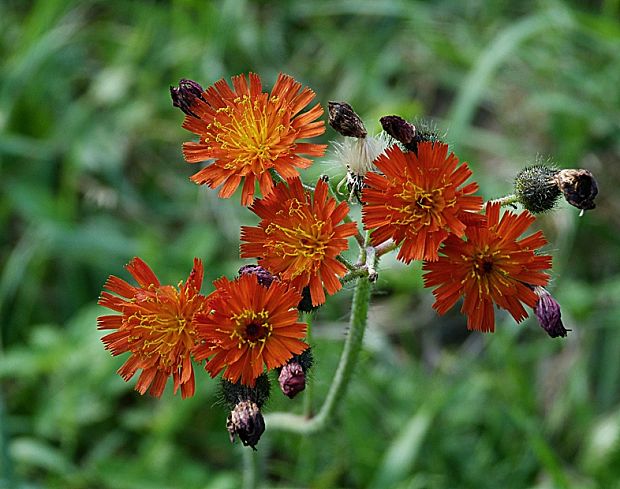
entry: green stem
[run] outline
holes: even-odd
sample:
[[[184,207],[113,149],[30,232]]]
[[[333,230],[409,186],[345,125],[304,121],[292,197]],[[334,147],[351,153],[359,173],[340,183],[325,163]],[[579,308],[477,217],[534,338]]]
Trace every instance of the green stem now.
[[[304,391],[303,410],[305,417],[309,418],[312,414],[313,396],[314,390],[314,386],[313,379],[306,377],[306,385]],[[312,316],[309,312],[303,315],[307,325],[306,340],[307,344],[312,344],[312,330],[311,325]]]
[[[516,194],[511,194],[491,201],[489,202],[494,203],[499,203],[501,207],[502,206],[513,205],[519,203],[519,200]]]
[[[364,265],[363,267],[357,268],[353,270],[345,275],[340,279],[341,283],[345,284],[357,278],[368,277],[368,270]]]
[[[243,460],[243,489],[258,489],[257,468],[257,458],[256,451],[247,447],[243,446],[241,448]]]
[[[348,270],[351,271],[355,271],[358,269],[353,265],[345,258],[340,255],[339,255],[335,258],[344,265],[345,265]]]
[[[370,282],[366,277],[358,278],[353,298],[349,332],[345,342],[343,352],[332,383],[323,405],[316,416],[309,418],[282,412],[278,412],[265,415],[266,430],[281,430],[304,434],[315,433],[325,428],[332,419],[338,404],[344,397],[361,349],[365,330],[367,323],[367,317],[370,294]]]

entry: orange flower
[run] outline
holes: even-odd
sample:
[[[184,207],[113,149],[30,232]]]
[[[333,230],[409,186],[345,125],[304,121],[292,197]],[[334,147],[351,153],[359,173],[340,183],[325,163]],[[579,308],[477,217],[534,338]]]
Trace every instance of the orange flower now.
[[[190,353],[196,341],[195,327],[192,321],[195,313],[207,309],[206,297],[199,293],[203,278],[203,267],[200,260],[195,259],[193,268],[185,284],[179,284],[179,290],[169,285],[161,285],[154,273],[144,261],[136,257],[125,267],[140,285],[134,286],[115,276],[110,276],[103,287],[119,296],[103,291],[99,300],[99,304],[122,314],[98,317],[98,329],[112,329],[117,330],[101,338],[106,347],[115,356],[128,351],[132,354],[118,372],[125,381],[131,379],[138,369],[142,370],[135,389],[143,394],[148,390],[151,395],[161,397],[167,380],[172,375],[175,394],[180,386],[182,398],[191,397],[194,393],[194,375],[190,357]]]
[[[419,259],[438,260],[438,247],[450,235],[463,236],[467,223],[482,206],[482,197],[470,196],[479,188],[475,182],[459,188],[472,174],[466,163],[458,166],[460,160],[452,153],[447,156],[448,146],[441,143],[423,142],[418,145],[418,153],[410,152],[405,153],[397,146],[393,146],[375,160],[375,165],[384,175],[372,172],[367,173],[362,198],[364,205],[362,209],[365,229],[373,230],[371,237],[373,245],[378,245],[390,239],[402,244],[397,258],[406,263]]]
[[[313,307],[325,303],[324,285],[329,294],[335,294],[343,286],[337,278],[345,274],[347,268],[336,259],[339,253],[348,249],[347,238],[357,232],[356,223],[339,224],[348,213],[349,207],[344,202],[337,205],[336,199],[328,196],[328,186],[321,178],[317,183],[313,199],[310,193],[305,191],[299,178],[294,178],[288,182],[289,186],[280,183],[269,196],[254,203],[251,209],[262,219],[258,227],[242,226],[241,239],[247,243],[241,243],[241,258],[259,258],[259,264],[284,281],[290,283],[300,291],[309,285]]]
[[[269,170],[275,170],[284,180],[300,175],[295,168],[308,168],[313,162],[300,154],[316,157],[324,155],[325,145],[296,142],[300,139],[313,137],[324,133],[324,121],[315,121],[324,113],[319,103],[303,114],[299,113],[311,102],[315,95],[311,89],[304,88],[290,76],[280,74],[270,94],[262,92],[261,78],[253,73],[249,73],[249,84],[243,74],[232,78],[233,90],[223,78],[204,91],[201,97],[192,97],[191,113],[186,116],[183,127],[199,136],[199,142],[188,142],[183,144],[183,152],[186,160],[191,163],[207,160],[216,160],[191,177],[194,182],[214,188],[221,186],[219,197],[229,198],[237,189],[243,177],[242,204],[247,206],[253,203],[256,180],[264,197],[270,193],[274,184]]]
[[[196,316],[197,331],[203,341],[194,349],[194,355],[197,360],[208,358],[205,368],[213,378],[225,368],[224,378],[236,384],[239,380],[243,384],[253,387],[257,378],[262,374],[264,365],[270,370],[283,365],[296,354],[301,353],[309,346],[301,340],[305,335],[307,325],[297,322],[298,314],[296,307],[301,298],[300,293],[280,282],[273,281],[268,288],[259,284],[257,275],[241,275],[233,283],[224,277],[214,282],[216,289],[209,297],[212,309],[211,313],[203,313]]]
[[[534,309],[539,298],[530,286],[545,286],[550,276],[542,271],[551,268],[551,257],[537,254],[538,249],[547,243],[540,231],[522,239],[516,240],[536,219],[527,210],[518,215],[505,211],[500,221],[500,205],[496,203],[486,203],[486,222],[480,225],[468,226],[465,231],[467,242],[452,235],[447,238],[441,250],[442,256],[436,262],[425,262],[423,268],[429,272],[424,275],[424,287],[438,286],[433,292],[436,299],[433,307],[442,315],[453,306],[461,295],[465,298],[461,309],[468,317],[467,325],[469,330],[494,331],[494,312],[493,303],[506,310],[519,322],[528,316],[523,303]]]

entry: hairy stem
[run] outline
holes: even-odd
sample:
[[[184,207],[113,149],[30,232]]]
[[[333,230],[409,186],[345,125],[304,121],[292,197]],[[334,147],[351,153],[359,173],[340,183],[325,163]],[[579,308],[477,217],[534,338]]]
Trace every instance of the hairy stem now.
[[[499,203],[503,208],[503,206],[514,205],[520,202],[516,194],[511,194],[506,196],[496,199],[492,200],[491,203]]]
[[[280,430],[304,434],[315,433],[325,428],[332,419],[339,403],[344,397],[361,349],[365,330],[367,323],[367,317],[370,294],[370,283],[367,277],[359,277],[357,282],[353,297],[349,331],[344,346],[342,355],[327,396],[317,415],[313,417],[300,416],[282,412],[271,413],[265,415],[266,430]]]

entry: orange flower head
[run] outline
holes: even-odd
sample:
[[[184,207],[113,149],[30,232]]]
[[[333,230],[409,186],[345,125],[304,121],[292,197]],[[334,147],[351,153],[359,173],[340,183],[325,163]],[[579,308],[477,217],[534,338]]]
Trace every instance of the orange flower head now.
[[[200,260],[195,259],[193,268],[185,284],[179,284],[179,288],[161,284],[155,274],[144,261],[136,257],[125,267],[140,286],[134,286],[115,276],[110,276],[104,286],[109,292],[103,291],[98,303],[121,314],[107,315],[98,317],[98,329],[117,330],[101,338],[106,347],[115,356],[125,352],[131,352],[130,357],[118,372],[125,381],[129,381],[138,370],[142,370],[135,389],[143,394],[148,390],[151,395],[159,398],[164,390],[167,379],[172,375],[175,394],[180,386],[182,398],[191,397],[194,393],[195,385],[190,353],[196,342],[196,333],[193,321],[194,314],[207,309],[207,298],[200,293],[203,277],[203,267]]]
[[[437,287],[433,292],[436,300],[433,306],[441,315],[448,311],[462,295],[464,299],[461,311],[468,316],[467,325],[469,330],[494,331],[494,304],[507,310],[518,323],[528,315],[522,303],[534,309],[539,298],[531,286],[545,286],[550,276],[542,271],[551,268],[551,256],[538,254],[538,249],[547,243],[540,230],[518,241],[519,236],[535,221],[535,217],[527,211],[517,214],[505,212],[500,220],[500,204],[487,202],[485,221],[481,224],[469,226],[465,229],[466,241],[451,234],[444,242],[439,261],[425,262],[423,267],[427,272],[424,276],[424,287]]]
[[[242,204],[248,206],[253,203],[256,181],[264,197],[271,192],[274,184],[269,170],[274,170],[285,180],[299,175],[297,168],[306,168],[313,164],[311,160],[300,155],[316,157],[324,155],[325,145],[300,142],[298,140],[317,136],[325,132],[324,122],[315,120],[323,114],[323,110],[318,103],[308,111],[301,113],[313,99],[315,94],[311,89],[305,88],[288,75],[280,74],[271,92],[263,94],[260,76],[250,72],[248,82],[244,74],[232,78],[232,90],[224,79],[218,81],[204,91],[200,97],[193,97],[190,112],[184,120],[183,127],[199,136],[199,142],[186,142],[183,146],[184,157],[190,163],[213,160],[211,164],[194,174],[190,179],[199,184],[206,184],[213,189],[220,186],[219,197],[229,198],[245,178],[242,193]]]
[[[347,268],[337,260],[337,256],[348,248],[348,238],[357,232],[356,223],[340,223],[350,210],[345,202],[338,204],[334,198],[328,196],[328,184],[319,178],[313,197],[309,192],[305,191],[299,178],[293,178],[287,185],[278,184],[270,195],[263,199],[256,201],[250,209],[262,219],[257,227],[242,226],[241,239],[247,243],[241,243],[241,258],[259,258],[259,264],[300,291],[308,285],[313,307],[325,303],[323,285],[329,294],[335,294],[342,286],[338,278],[345,274]]]
[[[448,145],[436,142],[423,142],[418,145],[418,153],[410,152],[404,153],[397,145],[393,146],[375,160],[375,165],[384,175],[373,172],[367,173],[362,198],[363,203],[362,217],[365,228],[372,231],[371,240],[375,246],[392,239],[397,243],[402,243],[397,258],[406,263],[416,260],[437,260],[439,246],[451,234],[463,236],[467,223],[478,217],[474,213],[482,209],[482,198],[470,195],[477,191],[478,185],[473,183],[460,187],[471,175],[471,171],[465,163],[459,166],[459,159],[452,153],[448,154]]]
[[[265,365],[268,370],[282,366],[293,356],[302,352],[309,346],[301,340],[306,334],[306,325],[298,322],[298,312],[296,307],[301,298],[300,293],[281,282],[274,281],[267,287],[260,284],[257,276],[248,274],[241,276],[232,282],[224,277],[214,282],[216,289],[209,297],[212,311],[196,315],[197,331],[202,341],[194,350],[194,355],[197,360],[208,358],[205,368],[213,378],[224,369],[223,375],[226,380],[254,387],[256,379],[262,374]]]

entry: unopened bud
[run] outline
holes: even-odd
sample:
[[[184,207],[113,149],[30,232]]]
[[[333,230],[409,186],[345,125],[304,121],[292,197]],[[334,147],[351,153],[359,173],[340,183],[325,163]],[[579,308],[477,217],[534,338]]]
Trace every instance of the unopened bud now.
[[[245,265],[240,268],[238,272],[239,276],[246,275],[257,275],[258,283],[268,288],[274,280],[277,280],[277,278],[264,268],[258,265]]]
[[[298,362],[292,361],[283,366],[279,375],[278,379],[282,392],[288,397],[292,399],[300,392],[304,390],[306,382],[305,373],[302,367]]]
[[[197,99],[204,100],[202,95],[203,89],[200,84],[192,80],[186,79],[181,79],[177,88],[170,86],[170,92],[173,104],[173,106],[180,108],[185,114],[198,118],[198,116],[191,110]]]
[[[259,408],[263,406],[270,396],[270,383],[267,374],[263,373],[256,379],[254,387],[250,387],[240,383],[234,383],[222,378],[221,387],[222,396],[229,409],[233,409],[239,402],[248,400],[257,404]]]
[[[535,293],[539,296],[537,303],[534,310],[536,316],[541,326],[548,334],[551,338],[560,337],[566,337],[569,330],[565,329],[561,319],[561,312],[559,303],[557,302],[547,290],[539,286],[534,288]]]
[[[230,436],[231,442],[235,442],[235,437],[238,436],[244,446],[250,446],[254,449],[265,429],[264,419],[260,410],[257,404],[251,401],[240,401],[234,408],[229,415],[226,422],[226,426]]]
[[[557,172],[555,178],[558,186],[568,203],[582,210],[590,210],[596,207],[594,199],[598,193],[598,188],[597,183],[590,171],[582,169],[567,169]]]
[[[537,164],[527,167],[519,172],[515,178],[514,185],[514,191],[519,201],[525,209],[533,213],[541,213],[552,209],[556,204],[561,192],[556,182],[555,177],[557,173],[557,169],[543,164]]]
[[[417,149],[417,144],[414,140],[416,134],[416,130],[415,126],[399,116],[395,115],[388,116],[380,117],[380,122],[384,131],[392,137],[404,145],[404,147],[412,151]]]
[[[340,134],[344,136],[358,138],[364,138],[367,136],[367,132],[361,119],[347,102],[339,102],[329,101],[328,106],[329,117],[328,120],[329,124]]]

